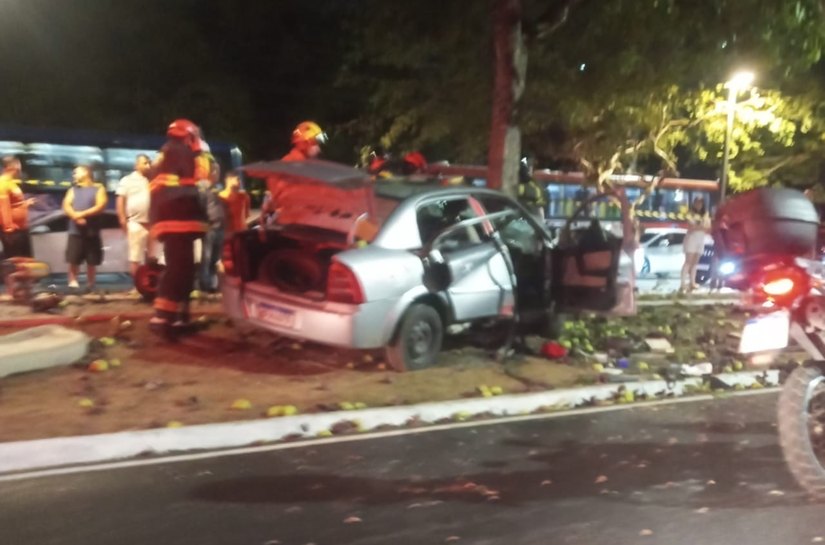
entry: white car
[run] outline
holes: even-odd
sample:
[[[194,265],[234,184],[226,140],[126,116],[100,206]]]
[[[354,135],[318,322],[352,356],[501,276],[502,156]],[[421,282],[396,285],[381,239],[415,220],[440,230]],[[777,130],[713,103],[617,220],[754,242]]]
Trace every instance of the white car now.
[[[683,228],[671,227],[663,227],[659,228],[646,228],[640,239],[640,247],[636,251],[634,260],[637,272],[643,275],[664,275],[671,276],[680,274],[685,258],[683,245],[687,230]],[[706,272],[710,263],[700,262],[697,278],[702,276],[702,271]],[[705,241],[706,249],[713,244],[712,239],[708,234]]]
[[[68,265],[65,258],[68,236],[68,218],[62,210],[56,210],[31,221],[29,228],[31,237],[33,257],[48,264],[52,273],[63,274],[68,273]],[[104,210],[101,219],[101,236],[103,244],[103,262],[97,269],[99,273],[129,273],[128,250],[126,236],[120,227],[116,212],[112,210]]]

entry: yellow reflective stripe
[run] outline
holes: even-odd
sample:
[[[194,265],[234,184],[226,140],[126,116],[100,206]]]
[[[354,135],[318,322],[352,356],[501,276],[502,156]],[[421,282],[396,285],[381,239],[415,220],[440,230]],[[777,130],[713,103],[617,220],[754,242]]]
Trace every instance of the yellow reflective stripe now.
[[[68,181],[63,181],[59,183],[61,184],[59,185],[69,187],[72,185],[72,182]]]
[[[39,184],[39,181],[37,180],[27,180],[25,183],[29,185],[35,185]]]
[[[43,185],[52,186],[56,185],[55,184],[55,182],[51,180],[47,180],[42,182]]]

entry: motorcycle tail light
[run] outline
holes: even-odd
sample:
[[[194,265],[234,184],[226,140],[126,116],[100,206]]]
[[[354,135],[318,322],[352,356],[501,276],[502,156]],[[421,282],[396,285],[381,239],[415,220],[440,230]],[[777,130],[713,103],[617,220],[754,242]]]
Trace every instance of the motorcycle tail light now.
[[[793,278],[779,278],[770,281],[765,284],[762,289],[767,295],[775,297],[788,295],[794,291],[795,285]]]
[[[782,268],[782,269],[771,271],[766,274],[763,279],[760,286],[760,291],[769,301],[778,305],[789,305],[809,290],[809,280],[807,274],[803,271],[797,268]]]

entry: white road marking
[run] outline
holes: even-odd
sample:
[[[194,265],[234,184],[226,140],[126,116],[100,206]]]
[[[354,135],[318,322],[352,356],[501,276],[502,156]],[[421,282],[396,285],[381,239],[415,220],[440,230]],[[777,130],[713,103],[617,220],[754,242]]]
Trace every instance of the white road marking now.
[[[317,447],[342,443],[379,439],[457,429],[488,426],[527,421],[551,419],[632,409],[641,409],[665,405],[716,400],[714,395],[702,395],[620,405],[575,409],[549,413],[494,418],[487,420],[426,426],[421,428],[404,429],[299,441],[187,454],[176,455],[145,459],[74,466],[9,474],[0,476],[0,482],[8,482],[39,478],[70,475],[91,472],[184,462],[293,449],[311,446]],[[760,390],[725,393],[725,397],[735,397],[757,395],[779,392],[780,388],[767,388]]]

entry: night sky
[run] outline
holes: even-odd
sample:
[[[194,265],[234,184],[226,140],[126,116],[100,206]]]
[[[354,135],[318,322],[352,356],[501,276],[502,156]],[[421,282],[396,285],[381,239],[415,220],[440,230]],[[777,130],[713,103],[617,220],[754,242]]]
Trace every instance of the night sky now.
[[[241,145],[248,158],[275,157],[287,152],[291,127],[306,118],[330,126],[349,120],[357,106],[357,97],[335,97],[335,81],[343,52],[338,28],[344,15],[358,3],[320,0],[311,3],[277,0],[227,2],[223,0],[94,0],[85,2],[61,0],[8,0],[0,3],[0,61],[4,83],[0,88],[0,124],[99,129],[141,133],[162,133],[171,118],[189,117],[202,125],[208,139],[233,140]],[[333,140],[327,155],[352,161],[352,143]]]

